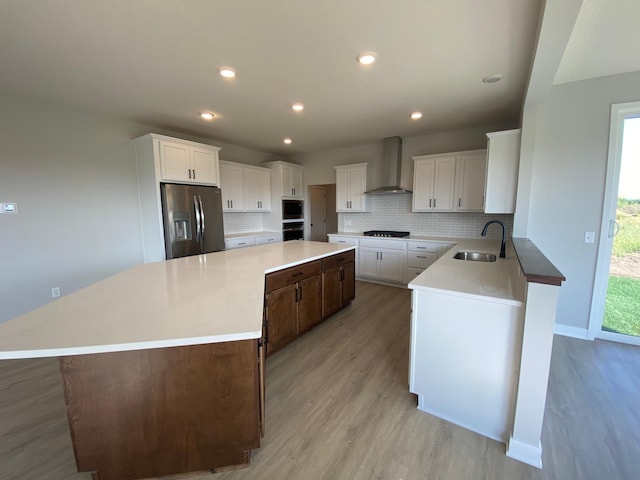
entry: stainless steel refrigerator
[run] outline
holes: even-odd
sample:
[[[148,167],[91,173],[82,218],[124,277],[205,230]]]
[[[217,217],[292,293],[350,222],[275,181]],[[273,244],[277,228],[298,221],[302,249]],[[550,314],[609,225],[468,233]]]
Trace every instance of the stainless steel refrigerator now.
[[[198,186],[174,184],[161,184],[161,194],[165,240],[166,259],[181,257],[224,250],[224,236],[221,192],[219,188],[211,186]]]

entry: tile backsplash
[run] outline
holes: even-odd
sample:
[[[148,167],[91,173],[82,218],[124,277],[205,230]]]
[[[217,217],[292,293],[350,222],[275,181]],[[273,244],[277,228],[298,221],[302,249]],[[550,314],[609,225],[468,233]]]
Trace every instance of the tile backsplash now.
[[[369,230],[388,230],[409,231],[413,235],[419,235],[439,237],[464,237],[468,238],[479,237],[486,222],[490,220],[499,220],[504,223],[508,237],[512,235],[513,225],[513,215],[501,215],[478,213],[415,213],[411,212],[412,196],[407,194],[390,195],[367,195],[367,213],[340,213],[338,220],[338,227],[341,232],[352,232],[357,233]],[[501,234],[500,226],[493,226],[488,229],[487,238],[499,238]]]
[[[247,232],[263,231],[263,213],[223,212],[224,232],[226,234],[231,234]]]

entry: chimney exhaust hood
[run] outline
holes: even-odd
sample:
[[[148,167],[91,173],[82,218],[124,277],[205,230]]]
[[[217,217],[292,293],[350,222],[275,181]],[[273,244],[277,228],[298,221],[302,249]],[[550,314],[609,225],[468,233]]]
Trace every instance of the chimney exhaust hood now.
[[[402,139],[397,136],[393,137],[388,137],[383,139],[383,160],[382,164],[383,174],[383,181],[387,181],[386,185],[366,192],[366,194],[374,194],[378,195],[387,194],[410,194],[413,192],[400,186],[401,176],[402,154]]]

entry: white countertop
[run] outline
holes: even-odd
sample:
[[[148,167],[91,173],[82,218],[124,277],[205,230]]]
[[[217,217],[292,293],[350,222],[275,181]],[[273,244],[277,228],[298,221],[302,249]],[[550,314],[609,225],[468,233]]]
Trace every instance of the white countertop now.
[[[458,239],[455,245],[445,253],[432,265],[410,283],[408,287],[415,290],[424,290],[487,301],[519,306],[524,304],[524,282],[519,276],[520,269],[517,258],[509,243],[505,259],[499,258],[500,242],[495,240],[477,239]],[[462,250],[475,251],[495,254],[497,258],[495,262],[478,262],[453,259],[454,254]]]
[[[136,266],[50,303],[0,325],[0,359],[45,357],[144,349],[210,343],[257,338],[262,335],[264,275],[271,272],[349,250],[353,247],[322,242],[292,241],[213,253]]]

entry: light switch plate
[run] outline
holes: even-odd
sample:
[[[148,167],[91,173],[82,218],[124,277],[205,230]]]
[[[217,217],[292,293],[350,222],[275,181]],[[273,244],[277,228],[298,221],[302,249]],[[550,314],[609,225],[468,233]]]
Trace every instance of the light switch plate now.
[[[595,241],[595,232],[585,232],[584,237],[584,243],[593,244]]]
[[[13,214],[17,213],[17,204],[15,203],[0,203],[0,213]]]

